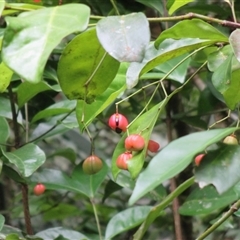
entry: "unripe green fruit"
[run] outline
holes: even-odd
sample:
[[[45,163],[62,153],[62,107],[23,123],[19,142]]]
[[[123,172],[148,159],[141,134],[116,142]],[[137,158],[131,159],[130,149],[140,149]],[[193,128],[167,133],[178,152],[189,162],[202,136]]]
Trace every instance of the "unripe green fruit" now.
[[[223,141],[223,143],[230,145],[238,145],[238,141],[235,135],[229,135],[231,136],[227,136]]]
[[[83,167],[83,171],[87,174],[92,175],[98,172],[102,169],[103,165],[102,160],[95,155],[92,155],[90,156],[84,160],[82,167]]]

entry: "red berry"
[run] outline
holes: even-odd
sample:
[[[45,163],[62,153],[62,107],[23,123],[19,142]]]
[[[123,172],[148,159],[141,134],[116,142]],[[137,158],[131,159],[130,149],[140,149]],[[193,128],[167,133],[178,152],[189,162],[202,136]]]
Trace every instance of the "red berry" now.
[[[117,113],[113,114],[109,119],[108,124],[109,125],[111,129],[115,130],[117,133],[121,133],[122,131],[125,132],[127,128],[128,124],[128,121],[126,117],[121,114]]]
[[[233,134],[231,135],[226,137],[223,141],[223,143],[230,145],[238,145],[238,141],[235,135]]]
[[[159,143],[156,142],[152,140],[149,140],[148,145],[148,150],[154,153],[155,153],[159,150],[160,146]]]
[[[102,169],[103,165],[102,160],[95,155],[92,155],[90,156],[84,160],[82,167],[83,167],[83,171],[87,174],[91,175],[96,173],[100,171]]]
[[[35,195],[40,196],[38,195],[42,195],[45,191],[45,189],[46,189],[44,185],[40,183],[38,183],[34,188],[33,190]]]
[[[125,148],[130,151],[139,151],[143,149],[145,145],[145,141],[143,137],[141,135],[137,134],[131,134],[133,135],[129,135],[125,140]]]
[[[127,152],[120,154],[117,159],[116,162],[117,167],[121,169],[126,170],[128,169],[128,165],[127,164],[128,160],[132,158],[132,153],[130,152]]]
[[[205,155],[206,154],[200,154],[195,157],[195,163],[197,167],[198,165],[199,167],[200,163]]]

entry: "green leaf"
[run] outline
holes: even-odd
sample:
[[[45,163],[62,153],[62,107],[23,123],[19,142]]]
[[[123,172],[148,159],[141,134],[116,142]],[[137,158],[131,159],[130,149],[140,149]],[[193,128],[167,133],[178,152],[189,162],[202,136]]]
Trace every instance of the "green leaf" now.
[[[240,172],[239,160],[240,148],[239,146],[222,144],[224,145],[220,145],[219,149],[213,151],[209,151],[205,156],[199,167],[196,168],[196,172],[195,174],[196,180],[201,188],[212,183],[216,188],[220,195],[233,187],[236,183],[240,181],[240,176],[239,172]]]
[[[129,134],[134,134],[132,133],[138,134],[142,133],[141,134],[145,141],[145,146],[143,150],[139,152],[133,152],[133,156],[129,162],[128,160],[128,169],[131,174],[132,178],[136,178],[142,169],[145,160],[147,148],[147,144],[150,138],[151,133],[154,126],[157,120],[161,110],[165,108],[164,107],[167,102],[166,100],[165,100],[156,105],[148,111],[140,116],[129,128],[128,131]],[[117,176],[121,170],[117,167],[116,162],[118,156],[126,151],[125,148],[124,143],[126,136],[127,138],[127,133],[125,133],[122,137],[115,149],[113,154],[112,161],[112,173],[115,180]]]
[[[202,189],[196,188],[187,198],[183,205],[179,208],[179,212],[181,215],[194,216],[202,214],[210,214],[214,211],[222,208],[227,206],[233,202],[238,199],[237,195],[232,189],[221,195],[219,195],[219,194],[213,186],[208,186]]]
[[[94,101],[95,97],[101,95],[108,87],[113,80],[117,73],[120,63],[110,56],[105,51],[100,44],[97,38],[96,34],[96,30],[93,28],[75,37],[67,46],[64,50],[58,64],[58,69],[57,71],[60,85],[65,95],[70,99],[82,99],[88,103],[92,103]]]
[[[232,54],[227,57],[227,58],[214,72],[212,76],[212,82],[214,86],[220,93],[224,93],[229,87],[231,81],[232,69],[232,56],[233,56]]]
[[[190,52],[194,50],[200,49],[206,46],[206,47],[214,43],[214,41],[202,40],[201,39],[185,38],[186,39],[177,40],[169,39],[165,41],[159,46],[159,50],[157,50],[152,46],[150,45],[146,52],[143,62],[139,63],[135,62],[131,63],[128,69],[126,78],[127,86],[128,88],[132,88],[137,84],[139,77],[158,66],[158,65],[168,61],[169,60]]]
[[[59,6],[21,13],[18,17],[6,17],[7,27],[4,34],[2,53],[3,60],[5,64],[25,80],[33,83],[37,83],[41,81],[44,68],[51,52],[61,41],[66,36],[77,31],[82,31],[86,29],[88,23],[90,11],[88,6],[81,4],[67,4],[65,5]]]
[[[135,206],[137,207],[130,208],[116,214],[109,222],[107,226],[105,235],[105,239],[111,239],[118,234],[122,232],[126,231],[135,227],[142,223],[150,211],[152,207],[148,206]]]
[[[4,216],[0,214],[0,231],[1,231],[4,225],[5,221],[5,217]]]
[[[72,230],[61,227],[56,227],[54,228],[50,228],[37,233],[35,235],[44,239],[50,240],[54,240],[56,238],[60,235],[68,239],[89,240],[89,238],[88,238],[84,235],[79,232]]]
[[[225,101],[228,107],[233,110],[240,101],[240,97],[239,93],[240,83],[239,79],[240,77],[240,68],[239,70],[232,72],[232,77],[229,85],[228,88],[223,94]]]
[[[189,3],[195,1],[193,0],[168,0],[167,3],[167,7],[169,15],[171,15],[177,10],[183,6]]]
[[[8,123],[5,118],[1,117],[0,118],[0,137],[1,135],[0,143],[6,143],[7,139],[8,140],[10,133],[10,131]]]
[[[131,14],[119,16],[110,16],[100,20],[97,24],[97,35],[101,44],[104,48],[110,55],[116,59],[121,62],[141,62],[144,56],[145,50],[149,43],[150,39],[149,23],[146,17],[143,13],[131,13]]]
[[[25,177],[29,177],[30,176],[44,163],[46,158],[44,153],[38,146],[31,143],[11,152],[3,152],[4,156],[9,160],[9,162],[15,165],[20,173]]]
[[[58,156],[66,157],[65,158],[70,160],[70,161],[74,163],[76,159],[77,155],[76,157],[76,153],[73,149],[69,148],[63,148],[65,149],[61,149],[57,150],[52,154],[48,156],[48,158]]]
[[[58,102],[43,110],[38,112],[33,118],[31,122],[32,123],[33,123],[40,120],[44,118],[48,118],[53,116],[62,114],[67,113],[69,113],[76,105],[76,101],[63,100],[59,102]]]
[[[151,0],[136,0],[136,2],[139,2],[151,8],[153,8],[157,10],[161,15],[164,15],[164,7],[162,2],[161,1]]]
[[[43,171],[36,173],[31,177],[31,181],[35,183],[40,182],[44,184],[45,184],[48,189],[54,189],[52,190],[62,189],[74,192],[83,194],[88,197],[90,198],[94,197],[94,196],[102,182],[103,182],[108,172],[108,168],[104,163],[104,167],[101,170],[101,171],[93,175],[88,175],[83,172],[82,167],[81,165],[78,165],[75,169],[71,177],[60,171],[51,169],[44,169]]]
[[[220,65],[224,63],[231,54],[232,56],[232,51],[230,45],[228,45],[221,48],[220,48],[216,51],[213,52],[209,54],[207,59],[208,61],[208,69],[213,72],[220,67]]]
[[[121,63],[118,73],[112,82],[104,93],[97,97],[96,96],[96,100],[92,103],[86,106],[86,103],[82,100],[77,101],[76,114],[81,131],[82,130],[86,127],[105,109],[123,92],[126,88],[126,83],[125,85],[126,80],[125,78],[126,68],[127,68],[125,63]],[[84,125],[82,121],[82,116],[84,113]]]
[[[60,91],[60,89],[58,89],[58,85],[52,86],[51,86],[47,83],[42,81],[36,84],[33,84],[29,82],[24,82],[20,84],[17,91],[18,103],[19,107],[21,107],[27,102],[39,93],[42,92],[49,90]]]
[[[7,88],[9,85],[13,74],[12,70],[11,70],[6,66],[4,62],[3,61],[0,65],[0,93],[4,92]]]
[[[26,179],[19,175],[19,173],[17,171],[10,167],[5,164],[4,164],[2,168],[2,172],[11,179],[13,179],[15,182],[20,183],[26,183]]]
[[[102,199],[102,203],[103,202],[113,193],[121,189],[122,189],[122,187],[113,181],[111,180],[109,180],[106,185],[104,190],[104,194]]]
[[[2,13],[5,7],[5,0],[0,0],[0,16],[2,16]]]
[[[175,39],[189,38],[193,38],[211,41],[228,43],[228,37],[223,34],[211,25],[201,20],[197,19],[193,19],[191,20],[187,20],[181,21],[176,24],[172,27],[162,32],[158,38],[155,42],[155,46],[158,48],[161,43],[165,40],[170,38]]]
[[[239,62],[240,62],[240,44],[239,40],[240,36],[240,31],[239,29],[235,29],[237,30],[234,30],[231,34],[229,38],[229,41],[235,55]]]
[[[189,63],[190,65],[191,58],[189,58],[186,60],[171,73],[168,77],[168,79],[174,80],[181,83],[184,83],[188,69]],[[162,72],[166,74],[167,73],[171,70],[182,60],[188,56],[185,54],[169,60],[157,66],[155,69]]]
[[[136,185],[131,196],[129,200],[129,204],[131,205],[148,192],[152,190],[160,184],[165,181],[173,177],[179,173],[187,167],[192,161],[195,155],[203,151],[210,145],[221,140],[223,138],[236,130],[236,128],[228,128],[224,129],[219,129],[193,133],[175,140],[170,143],[157,154],[150,162],[147,167],[139,176],[136,182]]]
[[[21,240],[21,238],[16,234],[12,233],[12,234],[7,235],[5,239],[6,240]]]

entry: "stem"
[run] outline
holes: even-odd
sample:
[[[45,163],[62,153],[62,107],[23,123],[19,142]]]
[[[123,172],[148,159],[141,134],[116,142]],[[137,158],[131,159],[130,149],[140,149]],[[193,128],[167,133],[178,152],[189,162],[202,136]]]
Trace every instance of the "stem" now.
[[[99,240],[102,240],[102,236],[101,231],[100,224],[97,212],[96,206],[93,199],[90,199],[93,209],[94,213],[97,226],[99,235]]]
[[[120,16],[120,14],[118,10],[117,6],[115,2],[115,0],[110,0],[110,1],[112,4],[114,9],[118,16],[119,14]]]
[[[176,188],[175,191],[174,191],[167,196],[161,203],[153,207],[147,217],[138,230],[134,235],[134,236],[133,240],[138,240],[142,239],[143,236],[146,231],[152,222],[159,216],[160,212],[164,209],[177,197],[194,183],[195,178],[193,177],[190,178]]]
[[[8,90],[10,101],[12,115],[13,127],[14,134],[15,138],[15,148],[19,148],[20,144],[20,138],[21,140],[20,136],[19,127],[17,120],[17,114],[15,106],[15,97],[12,90],[12,86],[10,83]]]
[[[28,193],[28,185],[24,184],[22,184],[22,192],[23,202],[24,216],[26,227],[26,231],[28,235],[33,235],[33,232],[31,223],[31,219],[29,210]]]
[[[179,201],[178,197],[173,200],[172,208],[173,216],[175,231],[175,239],[181,240],[183,239],[183,235],[181,225],[181,219],[180,215],[178,211],[179,207]],[[169,143],[173,140],[172,131],[172,120],[171,113],[172,109],[172,105],[171,103],[167,105],[166,110],[166,114],[167,116],[166,121],[167,133],[168,143]],[[175,190],[177,187],[176,178],[174,177],[170,179],[170,188],[171,192],[175,191]],[[171,83],[169,80],[168,85],[168,92],[171,92]]]
[[[217,228],[232,215],[240,208],[240,200],[237,201],[237,202],[232,205],[228,212],[227,212],[217,221],[201,235],[196,239],[198,240],[202,240],[210,234]]]
[[[201,19],[208,22],[214,22],[226,27],[233,28],[240,28],[240,23],[224,20],[219,19],[210,17],[195,13],[186,13],[188,14],[178,16],[168,17],[150,18],[148,18],[148,21],[151,22],[172,22],[184,20],[196,18],[199,19]],[[99,20],[106,17],[100,16],[90,16],[91,19]]]
[[[54,125],[48,130],[39,136],[32,140],[27,143],[31,143],[36,141],[44,136],[50,132],[58,126],[59,124],[60,123],[64,120],[74,111],[75,111],[75,108],[72,109],[72,110],[59,120],[58,120],[56,124]],[[21,145],[23,146],[26,144]]]
[[[229,118],[231,114],[231,110],[229,110],[227,116],[217,121],[210,126],[209,127],[208,129],[212,128],[214,126],[219,123],[224,121]]]

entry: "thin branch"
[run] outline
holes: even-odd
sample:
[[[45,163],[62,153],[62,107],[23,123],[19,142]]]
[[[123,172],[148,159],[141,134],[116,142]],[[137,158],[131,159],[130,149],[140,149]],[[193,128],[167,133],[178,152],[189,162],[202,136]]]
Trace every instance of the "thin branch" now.
[[[21,140],[20,136],[19,127],[17,119],[17,113],[15,105],[15,97],[12,90],[12,85],[10,84],[8,88],[9,97],[10,101],[12,116],[13,125],[14,137],[14,143],[15,141],[14,145],[16,149],[17,148],[20,146],[20,138]]]
[[[56,124],[54,125],[49,129],[45,132],[39,136],[26,143],[27,145],[27,143],[31,143],[36,141],[44,136],[56,128],[59,124],[60,123],[64,120],[74,111],[75,111],[75,108],[73,108],[73,109],[59,120],[58,120]],[[22,146],[25,145],[24,143]]]
[[[240,207],[240,200],[239,200],[234,204],[232,205],[228,212],[227,212],[217,221],[201,235],[196,239],[198,240],[202,240],[204,239],[210,234],[224,222],[237,211]]]
[[[148,18],[148,21],[151,22],[174,22],[184,20],[191,19],[195,18],[204,20],[204,21],[217,23],[223,26],[231,28],[240,28],[240,23],[235,22],[231,21],[223,20],[216,18],[214,18],[210,17],[195,13],[186,13],[188,14],[178,16],[168,17],[150,18]],[[92,19],[99,20],[106,17],[100,16],[93,16],[93,15],[89,17]]]
[[[102,240],[102,237],[100,224],[97,212],[97,209],[93,199],[90,199],[93,209],[94,213],[97,226],[99,235],[99,240]]]

